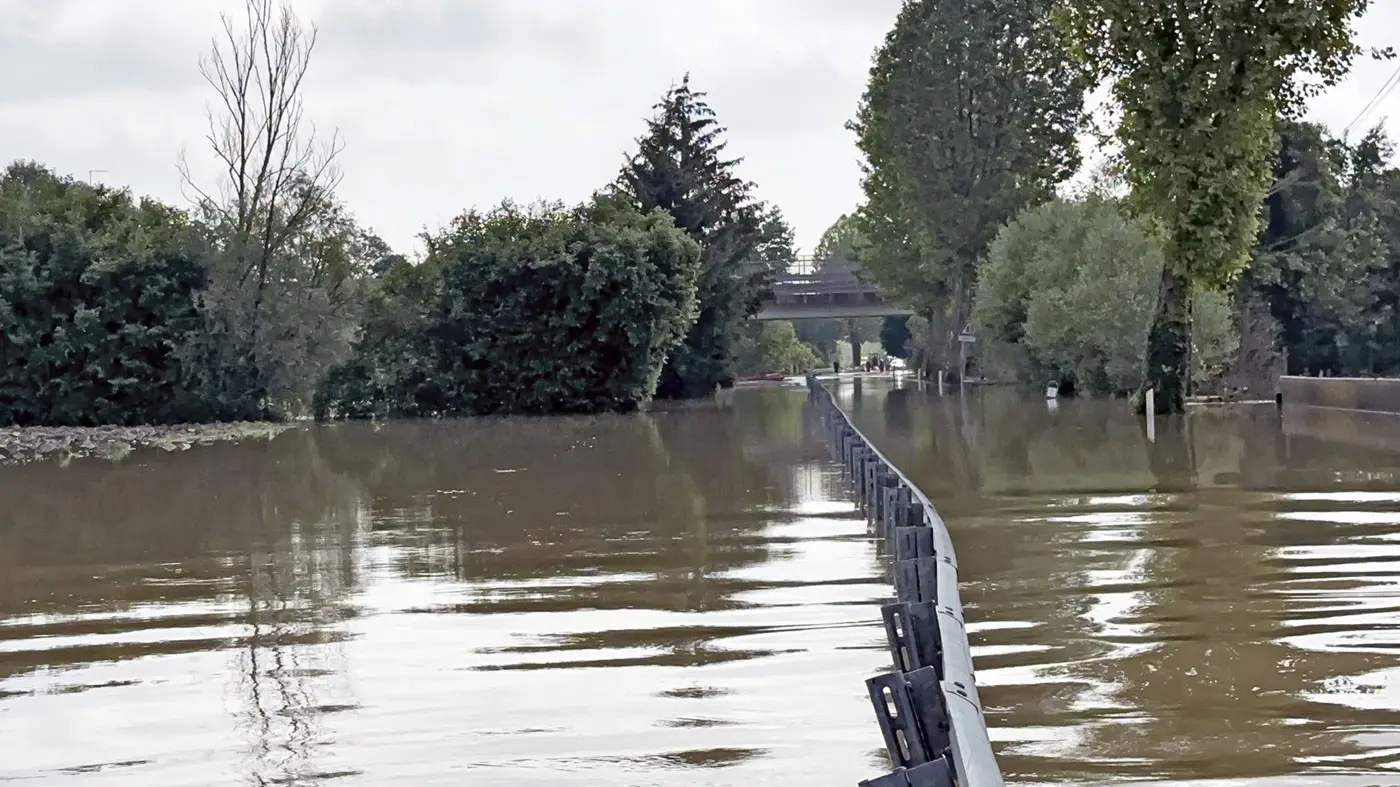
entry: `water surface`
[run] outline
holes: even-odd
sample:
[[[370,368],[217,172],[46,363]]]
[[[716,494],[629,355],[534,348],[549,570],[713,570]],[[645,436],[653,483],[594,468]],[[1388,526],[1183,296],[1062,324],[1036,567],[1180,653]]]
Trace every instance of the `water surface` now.
[[[630,417],[354,424],[302,429],[268,440],[0,470],[0,781],[39,785],[451,785],[727,786],[852,785],[887,768],[862,681],[888,666],[877,615],[890,593],[881,558],[804,411],[802,391],[740,390],[725,402]],[[971,641],[999,759],[1011,783],[1328,787],[1400,784],[1400,461],[1400,421],[1322,411],[1279,416],[1272,406],[1200,411],[1184,421],[1161,420],[1151,441],[1121,403],[1029,399],[1001,389],[941,398],[917,387],[867,380],[838,389],[861,428],[938,503],[958,548]]]
[[[482,420],[322,427],[252,443],[134,454],[118,464],[93,461],[0,468],[0,778],[40,785],[602,785],[852,784],[884,767],[862,681],[885,665],[877,606],[889,594],[874,548],[803,412],[802,391],[743,391],[729,404],[618,418]]]
[[[1030,399],[1004,389],[983,389],[964,399],[868,382],[839,392],[860,427],[938,503],[956,545],[979,683],[1001,764],[1010,781],[1030,784],[1152,779],[1178,784],[1234,779],[1260,784],[1394,784],[1400,753],[1400,445],[1394,418],[1381,423],[1337,411],[1300,412],[1283,421],[1273,405],[1199,410],[1184,419],[1158,419],[1154,442],[1120,402]]]

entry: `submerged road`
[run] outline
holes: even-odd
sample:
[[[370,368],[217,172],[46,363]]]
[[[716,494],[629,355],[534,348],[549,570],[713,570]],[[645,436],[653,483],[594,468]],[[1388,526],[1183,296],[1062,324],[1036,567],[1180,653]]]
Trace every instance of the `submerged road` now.
[[[0,469],[0,779],[46,787],[286,784],[634,787],[849,785],[889,768],[862,681],[889,665],[877,611],[891,591],[869,532],[794,389],[737,390],[725,406],[692,406],[635,417],[339,425],[175,453],[139,450],[118,464],[96,459]],[[1400,515],[1400,446],[1344,440],[1334,418],[1316,429],[1284,429],[1272,407],[1197,412],[1182,427],[1161,423],[1152,443],[1120,403],[1030,400],[996,389],[958,400],[879,380],[843,381],[836,393],[863,432],[934,500],[954,539],[978,680],[1000,766],[1012,785],[1105,784],[1129,779],[1191,787],[1400,785]]]

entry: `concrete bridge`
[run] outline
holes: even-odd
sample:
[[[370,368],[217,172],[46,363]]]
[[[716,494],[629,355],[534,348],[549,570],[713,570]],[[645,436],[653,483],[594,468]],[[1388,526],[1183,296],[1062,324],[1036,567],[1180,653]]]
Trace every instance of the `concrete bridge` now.
[[[873,283],[864,280],[854,271],[837,266],[830,266],[818,272],[812,257],[800,258],[789,268],[789,272],[778,276],[771,284],[771,295],[754,318],[760,320],[838,319],[864,317],[878,317],[908,315],[911,311],[883,300]]]

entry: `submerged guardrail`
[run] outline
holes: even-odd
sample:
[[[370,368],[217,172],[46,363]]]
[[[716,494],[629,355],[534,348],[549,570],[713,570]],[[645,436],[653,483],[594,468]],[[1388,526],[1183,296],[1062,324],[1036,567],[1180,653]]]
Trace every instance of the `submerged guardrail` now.
[[[821,416],[833,454],[855,486],[864,513],[886,541],[891,559],[897,601],[880,609],[893,663],[893,672],[867,680],[867,687],[894,769],[891,773],[860,782],[861,787],[1004,787],[1004,780],[994,757],[975,680],[958,587],[957,560],[946,526],[927,497],[856,429],[831,392],[810,375],[807,379],[810,400]]]

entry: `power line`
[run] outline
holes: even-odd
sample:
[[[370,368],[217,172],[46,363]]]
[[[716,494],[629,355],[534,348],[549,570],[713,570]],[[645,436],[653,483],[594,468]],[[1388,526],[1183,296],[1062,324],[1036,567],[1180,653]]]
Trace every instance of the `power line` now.
[[[1341,135],[1344,139],[1351,131],[1377,108],[1400,84],[1400,64],[1395,70],[1372,98],[1343,130]]]

